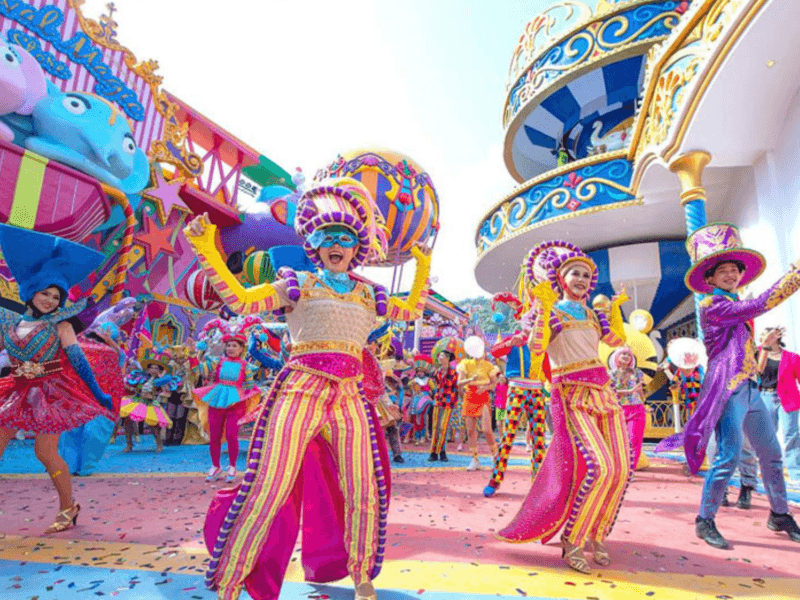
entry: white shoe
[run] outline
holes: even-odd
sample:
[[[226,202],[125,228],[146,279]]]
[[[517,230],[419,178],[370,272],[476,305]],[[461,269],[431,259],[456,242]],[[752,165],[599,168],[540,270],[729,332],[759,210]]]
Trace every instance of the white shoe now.
[[[468,471],[474,471],[479,470],[481,465],[480,464],[477,458],[473,457],[466,469]]]
[[[205,480],[207,482],[211,482],[215,481],[220,473],[220,468],[213,466],[208,470]]]
[[[231,483],[235,480],[237,472],[236,473],[236,468],[233,466],[229,466],[228,471],[227,469],[226,481],[227,483]]]

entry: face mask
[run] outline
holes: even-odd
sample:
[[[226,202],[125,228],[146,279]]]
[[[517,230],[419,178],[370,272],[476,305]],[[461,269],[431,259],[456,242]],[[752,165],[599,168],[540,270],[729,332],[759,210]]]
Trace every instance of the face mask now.
[[[358,239],[356,235],[348,229],[339,227],[328,227],[317,231],[310,236],[308,241],[313,248],[317,249],[321,247],[325,248],[329,248],[337,244],[343,248],[352,248],[358,245]]]

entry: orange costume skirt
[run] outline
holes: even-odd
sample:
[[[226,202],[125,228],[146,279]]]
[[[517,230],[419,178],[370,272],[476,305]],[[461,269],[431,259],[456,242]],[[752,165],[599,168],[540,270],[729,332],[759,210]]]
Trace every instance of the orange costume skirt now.
[[[474,418],[481,417],[484,407],[489,406],[491,400],[489,391],[478,392],[476,386],[467,386],[464,394],[462,406],[462,415],[465,417],[472,417]]]

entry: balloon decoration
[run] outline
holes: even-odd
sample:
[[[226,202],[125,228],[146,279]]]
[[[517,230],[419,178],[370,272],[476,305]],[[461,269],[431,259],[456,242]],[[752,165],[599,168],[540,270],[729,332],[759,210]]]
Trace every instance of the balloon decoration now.
[[[356,150],[339,156],[334,162],[314,176],[317,181],[335,177],[349,176],[361,181],[372,193],[385,221],[388,240],[388,251],[386,261],[379,262],[378,266],[397,266],[411,259],[410,249],[417,243],[427,243],[439,229],[439,204],[438,197],[428,174],[410,158],[400,153],[384,149]]]
[[[485,347],[485,343],[480,337],[474,336],[469,336],[464,342],[464,348],[467,355],[472,358],[477,359],[484,357]]]
[[[647,334],[652,326],[652,317],[649,312],[641,309],[632,312],[628,321],[623,326],[626,337],[626,343],[632,350],[636,358],[637,367],[643,371],[644,375],[645,385],[649,384],[651,380],[655,375],[658,367],[657,349]],[[598,351],[600,359],[607,365],[610,356],[614,349],[601,341]],[[596,309],[604,304],[604,297],[598,300],[593,301],[593,305]]]
[[[193,306],[201,310],[214,311],[221,307],[224,303],[211,285],[203,271],[197,270],[189,275],[186,280],[186,296]]]
[[[263,250],[253,252],[246,257],[243,263],[243,267],[242,278],[244,283],[252,286],[274,281],[276,275],[272,266],[267,252]]]
[[[436,342],[431,351],[431,356],[434,363],[437,364],[439,354],[443,351],[448,351],[454,355],[454,363],[456,364],[467,356],[464,348],[464,344],[460,339],[453,337],[444,337]]]

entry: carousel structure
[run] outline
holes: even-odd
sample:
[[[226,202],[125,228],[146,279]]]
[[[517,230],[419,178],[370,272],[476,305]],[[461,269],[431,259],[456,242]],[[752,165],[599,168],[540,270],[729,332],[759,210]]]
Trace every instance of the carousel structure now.
[[[568,0],[555,4],[527,24],[512,55],[502,116],[505,165],[519,185],[505,194],[479,218],[474,239],[478,255],[475,273],[478,283],[491,293],[514,289],[524,254],[542,239],[566,239],[589,251],[602,273],[596,292],[609,296],[625,287],[631,299],[622,307],[626,315],[637,309],[649,311],[659,360],[669,339],[697,335],[694,298],[682,280],[691,262],[685,248],[686,236],[710,221],[732,222],[740,227],[745,243],[767,253],[776,277],[797,254],[793,222],[781,222],[776,208],[781,202],[777,179],[793,192],[797,186],[789,133],[796,130],[795,98],[798,51],[789,43],[788,4],[776,1],[694,0],[601,0],[595,3]],[[781,322],[793,325],[798,303],[792,300],[779,309]],[[767,43],[769,26],[781,33]],[[760,280],[747,293],[759,292]]]

